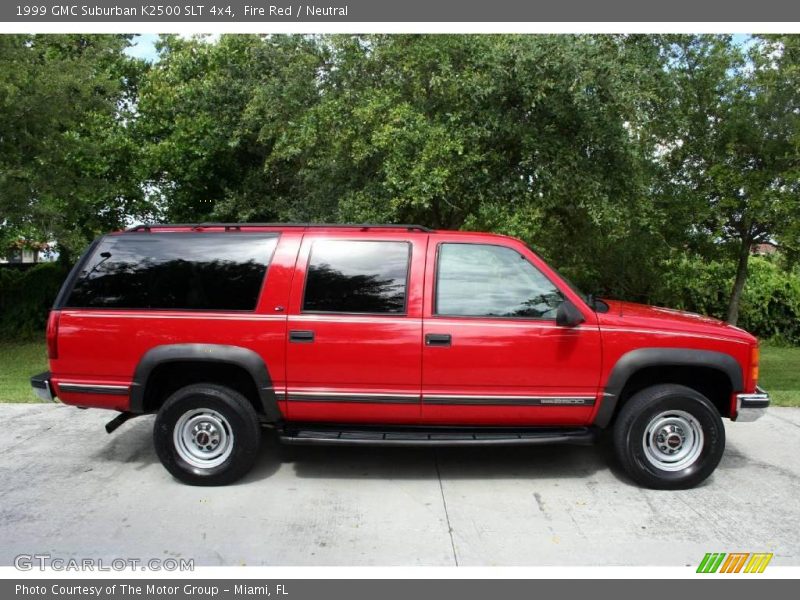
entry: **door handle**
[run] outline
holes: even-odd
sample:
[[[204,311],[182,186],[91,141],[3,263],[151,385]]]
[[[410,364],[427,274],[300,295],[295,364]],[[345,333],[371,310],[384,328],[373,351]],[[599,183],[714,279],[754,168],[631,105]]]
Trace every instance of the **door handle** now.
[[[314,341],[314,332],[309,330],[289,330],[289,341],[297,343],[310,343]]]
[[[425,335],[425,344],[428,346],[436,346],[447,347],[451,346],[452,339],[450,334],[444,334],[430,333]]]

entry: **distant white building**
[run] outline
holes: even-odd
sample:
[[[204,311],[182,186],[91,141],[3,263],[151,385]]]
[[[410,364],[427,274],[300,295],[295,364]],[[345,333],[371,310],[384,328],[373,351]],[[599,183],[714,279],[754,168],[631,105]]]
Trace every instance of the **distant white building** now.
[[[45,262],[53,262],[57,257],[55,250],[55,244],[51,242],[41,249],[35,249],[26,247],[9,250],[5,256],[0,256],[0,264],[27,264]]]

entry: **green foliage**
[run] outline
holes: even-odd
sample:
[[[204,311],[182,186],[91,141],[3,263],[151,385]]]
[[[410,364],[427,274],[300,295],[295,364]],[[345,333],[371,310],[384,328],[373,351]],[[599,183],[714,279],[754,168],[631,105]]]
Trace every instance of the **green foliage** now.
[[[741,324],[769,337],[779,331],[795,341],[794,270],[800,262],[800,36],[762,35],[743,45],[724,35],[226,35],[219,38],[161,36],[159,60],[150,65],[124,55],[130,36],[108,35],[0,36],[0,244],[57,240],[65,263],[93,236],[131,220],[416,222],[433,227],[497,231],[521,237],[587,291],[618,298],[679,306],[735,320],[741,303]],[[749,249],[764,239],[780,242],[787,264],[751,262],[747,286]]]
[[[175,36],[163,36],[160,44],[161,60],[150,70],[139,91],[138,116],[133,133],[142,143],[141,164],[143,178],[154,204],[161,206],[161,218],[178,222],[212,220],[270,221],[300,213],[305,200],[296,190],[296,174],[302,166],[290,159],[269,162],[273,147],[282,133],[317,97],[317,74],[322,64],[324,52],[314,39],[302,36],[227,35],[214,44],[200,37],[185,39]]]
[[[728,293],[734,277],[734,265],[730,261],[718,260],[709,261],[701,257],[683,254],[666,260],[663,265],[663,273],[659,280],[660,287],[650,301],[658,304],[724,319],[727,306]]]
[[[787,44],[797,46],[793,37],[754,39],[747,49],[733,43],[731,36],[678,36],[668,48],[673,103],[668,127],[664,128],[663,152],[660,158],[664,165],[663,202],[680,202],[682,211],[674,211],[675,218],[683,220],[682,229],[690,233],[694,244],[729,252],[729,256],[737,260],[737,270],[727,312],[728,321],[736,323],[740,298],[747,276],[748,257],[753,244],[779,237],[791,238],[800,209],[800,96],[797,89],[797,53],[786,52]]]
[[[63,256],[73,253],[100,232],[119,227],[127,216],[142,213],[141,192],[135,169],[137,148],[127,127],[132,115],[136,83],[142,65],[122,54],[131,36],[58,34],[54,35],[0,35],[0,238],[22,236],[42,241],[57,240]]]
[[[749,279],[742,301],[740,326],[766,339],[771,339],[777,343],[785,343],[800,345],[800,271],[788,272],[774,261],[752,258]]]
[[[513,217],[529,232],[549,231],[555,237],[588,228],[623,239],[631,228],[629,216],[646,208],[646,135],[631,138],[631,128],[658,112],[663,78],[657,40],[642,36],[247,36],[222,36],[218,43],[167,36],[161,40],[161,60],[151,69],[140,88],[136,134],[141,136],[150,182],[168,220],[219,218],[246,220],[264,218],[363,221],[419,221],[436,227],[497,227]]]
[[[751,257],[750,262],[748,284],[744,291],[740,311],[740,326],[757,336],[774,342],[800,345],[800,269],[788,270],[781,265],[779,260],[762,257]],[[708,315],[724,318],[727,311],[728,293],[735,276],[735,265],[729,261],[705,261],[700,257],[691,258],[683,257],[666,262],[663,269],[664,274],[660,281],[662,287],[649,300],[655,303]]]
[[[0,268],[0,339],[13,340],[36,338],[41,336],[45,328],[48,313],[62,284],[68,273],[68,269],[59,263],[41,263],[31,268],[23,270],[12,268]]]

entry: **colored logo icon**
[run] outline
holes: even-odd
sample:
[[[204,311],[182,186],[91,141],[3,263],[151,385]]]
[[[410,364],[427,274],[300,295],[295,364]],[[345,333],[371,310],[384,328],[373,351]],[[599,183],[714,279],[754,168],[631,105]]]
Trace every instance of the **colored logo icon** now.
[[[773,557],[773,553],[706,553],[699,565],[696,572],[699,573],[763,573]]]

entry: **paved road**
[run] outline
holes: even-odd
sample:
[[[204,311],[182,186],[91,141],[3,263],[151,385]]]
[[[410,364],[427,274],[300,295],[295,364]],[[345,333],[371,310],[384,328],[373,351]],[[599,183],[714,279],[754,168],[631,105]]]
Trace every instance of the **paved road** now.
[[[758,423],[727,423],[728,449],[715,475],[698,489],[680,492],[658,492],[637,488],[616,467],[607,440],[596,447],[401,449],[282,447],[266,432],[263,453],[254,472],[238,484],[224,488],[193,488],[174,481],[159,463],[151,445],[152,417],[135,418],[109,437],[102,428],[112,413],[41,404],[0,406],[4,434],[0,438],[0,564],[11,564],[15,555],[47,552],[59,557],[194,558],[197,565],[694,565],[708,551],[770,551],[776,554],[773,564],[800,565],[800,409],[774,408]]]

